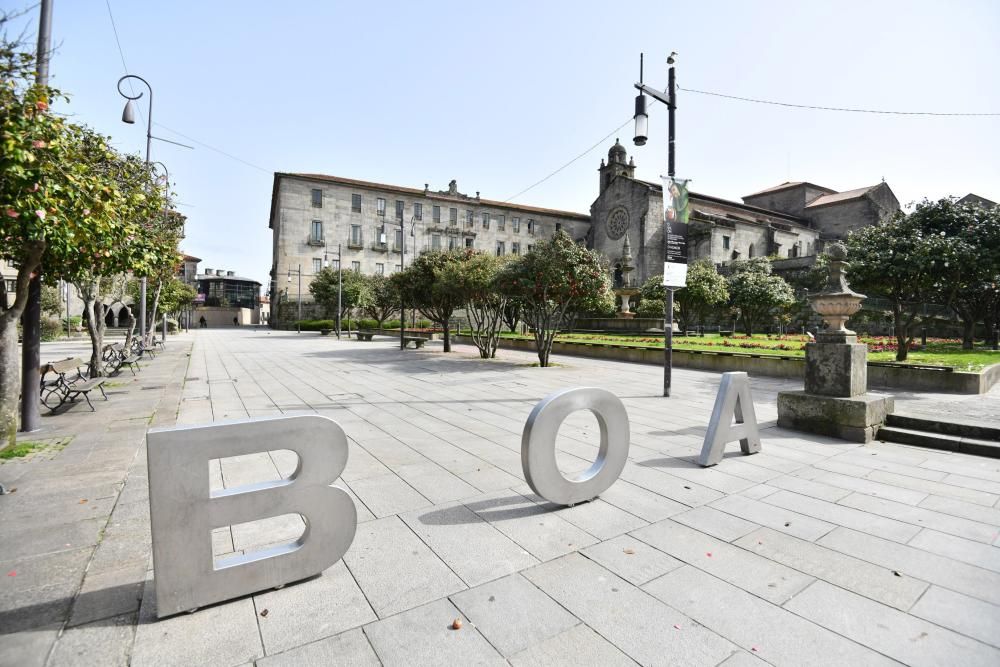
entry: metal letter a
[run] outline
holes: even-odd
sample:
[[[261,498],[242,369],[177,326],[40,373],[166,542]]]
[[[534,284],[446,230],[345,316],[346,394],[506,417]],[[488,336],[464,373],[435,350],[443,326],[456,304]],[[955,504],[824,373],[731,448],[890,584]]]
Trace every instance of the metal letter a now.
[[[705,467],[718,464],[723,458],[726,443],[739,439],[742,452],[748,454],[759,452],[761,448],[760,438],[747,373],[743,372],[728,372],[723,374],[698,464]]]
[[[344,470],[349,453],[345,432],[333,419],[312,415],[290,417],[152,430],[147,435],[150,508],[157,614],[161,617],[276,587],[321,573],[339,560],[351,545],[358,525],[354,502],[344,490],[330,486]],[[265,519],[286,514],[300,514],[307,524],[304,533],[295,541],[215,561],[210,533],[216,528]],[[299,465],[289,478],[210,492],[209,460],[282,449],[296,452]]]

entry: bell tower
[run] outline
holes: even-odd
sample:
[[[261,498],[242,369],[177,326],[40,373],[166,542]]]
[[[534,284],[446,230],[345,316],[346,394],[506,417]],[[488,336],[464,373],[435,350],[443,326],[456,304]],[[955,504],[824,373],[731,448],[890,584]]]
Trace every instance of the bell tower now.
[[[623,174],[630,178],[634,177],[635,166],[634,161],[627,159],[627,152],[616,137],[616,141],[609,151],[607,164],[602,160],[599,168],[600,180],[599,192],[603,192],[616,177]]]

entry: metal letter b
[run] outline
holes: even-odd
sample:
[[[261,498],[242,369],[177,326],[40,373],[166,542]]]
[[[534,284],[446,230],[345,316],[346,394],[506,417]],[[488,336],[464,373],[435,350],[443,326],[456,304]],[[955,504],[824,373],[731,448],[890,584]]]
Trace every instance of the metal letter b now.
[[[348,445],[345,433],[334,420],[316,415],[299,416],[152,430],[147,435],[150,511],[158,617],[162,617],[283,585],[321,573],[342,557],[353,541],[358,521],[354,502],[344,490],[330,486],[341,474],[347,463]],[[214,562],[211,533],[215,528],[297,513],[305,519],[305,531],[296,541]],[[290,478],[210,492],[209,460],[288,448],[298,454],[298,466]]]

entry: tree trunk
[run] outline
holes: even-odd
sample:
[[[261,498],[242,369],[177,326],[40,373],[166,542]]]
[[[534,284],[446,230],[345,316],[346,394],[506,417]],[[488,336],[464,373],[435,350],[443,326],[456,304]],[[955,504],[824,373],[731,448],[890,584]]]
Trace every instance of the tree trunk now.
[[[147,345],[155,332],[155,327],[158,304],[161,292],[163,281],[159,280],[157,283],[154,299],[150,313],[150,320],[146,327],[147,339],[143,341],[143,345]]]
[[[444,318],[442,322],[444,329],[444,340],[443,351],[447,353],[447,352],[451,352],[450,327],[450,318]]]
[[[17,319],[9,317],[0,317],[0,448],[15,443],[18,420],[18,398],[20,389],[19,360],[17,341]]]
[[[896,361],[901,362],[907,359],[909,347],[907,339],[907,327],[903,327],[903,319],[902,312],[898,309],[894,309],[893,315],[894,325],[894,331],[897,344]]]
[[[974,346],[975,324],[975,319],[972,317],[962,317],[963,332],[962,349],[965,350],[972,350]]]
[[[103,306],[95,300],[87,299],[85,305],[87,316],[87,329],[91,340],[90,377],[95,378],[103,375],[102,355],[103,351],[104,318]]]
[[[124,345],[126,350],[131,349],[131,345],[133,340],[136,324],[136,320],[131,310],[131,307],[124,303],[124,310],[126,314],[125,324],[126,322],[126,337]]]

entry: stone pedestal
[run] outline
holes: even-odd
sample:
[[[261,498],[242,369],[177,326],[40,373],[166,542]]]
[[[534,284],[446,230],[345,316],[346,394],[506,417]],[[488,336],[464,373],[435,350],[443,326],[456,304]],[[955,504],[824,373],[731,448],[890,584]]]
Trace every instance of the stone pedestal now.
[[[864,393],[851,397],[824,396],[801,391],[787,391],[778,393],[778,427],[837,437],[854,442],[871,442],[877,434],[879,428],[894,407],[894,397]]]
[[[806,360],[805,391],[810,394],[841,397],[857,396],[867,391],[867,367],[866,360],[867,346],[862,343],[842,343],[816,342],[806,344]]]
[[[830,273],[825,289],[808,297],[812,308],[823,317],[829,328],[816,336],[816,342],[806,344],[806,365],[805,390],[778,393],[778,425],[782,427],[837,437],[856,442],[871,442],[876,436],[879,428],[894,407],[894,397],[867,393],[867,345],[858,343],[856,334],[845,327],[847,319],[859,310],[864,296],[850,290],[845,277],[846,249],[839,242],[831,245],[828,254],[830,258]]]

